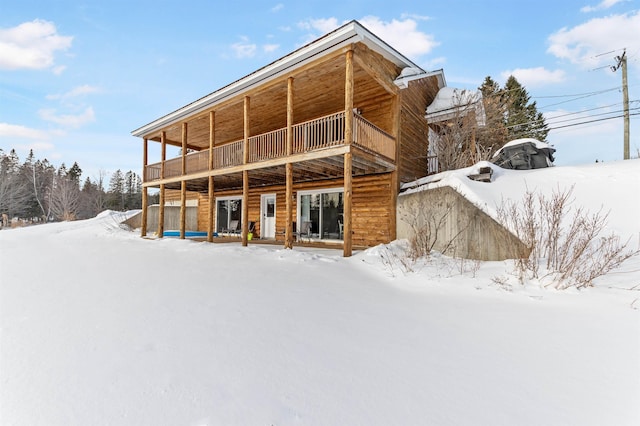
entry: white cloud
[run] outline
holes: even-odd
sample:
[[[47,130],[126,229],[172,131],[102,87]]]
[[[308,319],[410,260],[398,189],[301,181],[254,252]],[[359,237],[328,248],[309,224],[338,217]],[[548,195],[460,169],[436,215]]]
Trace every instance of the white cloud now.
[[[84,84],[86,85],[78,86],[63,94],[59,94],[47,95],[46,98],[50,100],[60,100],[64,101],[69,99],[78,97],[93,93],[97,93],[101,90],[97,87]]]
[[[236,57],[239,58],[249,58],[255,56],[257,49],[256,44],[250,43],[248,37],[242,37],[240,42],[235,43],[231,45],[231,49],[233,50]]]
[[[278,3],[278,4],[271,8],[271,12],[277,12],[283,9],[284,8],[284,4],[282,3]]]
[[[595,6],[586,6],[581,8],[580,11],[584,13],[587,13],[601,10],[605,10],[610,8],[617,4],[628,0],[603,0],[603,1]]]
[[[267,53],[273,52],[277,50],[279,47],[279,45],[277,44],[266,44],[264,45],[263,46],[263,51]]]
[[[640,28],[640,10],[632,13],[613,15],[601,18],[595,18],[572,28],[563,28],[552,35],[548,38],[550,45],[547,51],[560,59],[567,59],[572,62],[581,65],[585,68],[591,68],[601,65],[606,62],[611,62],[612,58],[605,55],[595,57],[616,48],[638,46],[638,28]]]
[[[531,87],[542,86],[548,84],[552,84],[564,82],[566,78],[566,73],[562,70],[548,70],[543,67],[538,67],[534,68],[520,68],[512,70],[508,70],[501,73],[502,78],[505,80],[510,76],[514,76],[523,86]]]
[[[54,23],[42,20],[29,21],[12,28],[0,29],[0,69],[10,70],[25,69],[46,69],[54,66],[54,56],[57,51],[67,50],[71,45],[73,37],[58,35]],[[60,73],[64,68],[56,67],[53,72]]]
[[[394,19],[388,22],[383,21],[379,18],[375,16],[366,16],[358,21],[372,32],[400,52],[413,59],[429,53],[441,43],[436,41],[432,35],[423,32],[418,29],[416,19],[420,20],[429,19],[426,17],[421,17],[411,18],[404,14],[405,18],[401,20]],[[298,23],[298,27],[305,30],[318,32],[324,34],[334,30],[348,21],[340,22],[335,18],[327,18],[325,19],[312,19]],[[307,38],[310,40],[314,39],[317,35]]]
[[[434,37],[417,29],[417,22],[412,19],[407,19],[400,21],[394,19],[390,22],[385,22],[374,16],[367,16],[360,21],[364,26],[399,51],[411,58],[418,57],[429,53],[441,43],[435,41]]]
[[[87,123],[95,121],[95,114],[92,107],[87,107],[83,113],[75,115],[57,114],[55,109],[44,109],[39,111],[39,114],[42,119],[61,125],[65,127],[78,128]]]
[[[0,123],[0,137],[11,138],[15,138],[41,140],[45,140],[49,138],[49,134],[45,131],[40,130],[31,128],[25,126],[6,123]]]

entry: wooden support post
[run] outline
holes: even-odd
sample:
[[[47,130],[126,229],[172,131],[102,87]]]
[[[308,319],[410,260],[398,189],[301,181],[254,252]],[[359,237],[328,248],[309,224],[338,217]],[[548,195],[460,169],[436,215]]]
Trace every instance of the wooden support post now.
[[[242,246],[246,247],[248,244],[248,221],[249,223],[248,214],[248,205],[249,185],[249,181],[248,172],[249,171],[245,170],[242,172],[243,176],[243,196],[241,217],[242,229]]]
[[[344,226],[343,257],[350,257],[352,254],[352,178],[352,153],[350,151],[344,154],[344,208],[343,212]],[[354,104],[353,100],[354,90],[353,57],[353,49],[346,52],[345,93],[345,145],[349,146],[353,141],[353,110]]]
[[[180,239],[185,239],[186,232],[186,190],[187,186],[186,184],[186,180],[181,180],[181,197],[180,220]]]
[[[248,170],[243,170],[243,190],[242,209],[241,224],[242,246],[248,246],[248,193],[249,187],[248,174]],[[244,125],[243,164],[247,164],[249,161],[249,147],[250,125],[249,117],[250,105],[250,98],[247,96],[244,97]]]
[[[181,182],[181,198],[180,221],[180,239],[185,239],[186,223],[186,180],[183,179]],[[186,122],[182,122],[182,155],[181,159],[182,173],[183,178],[187,173],[186,165],[187,145],[187,138],[188,126]]]
[[[165,201],[165,185],[161,183],[160,188],[159,201],[158,224],[157,234],[159,238],[162,238],[164,233]],[[166,147],[166,132],[162,130],[161,135],[161,161],[160,176],[161,180],[165,178]]]
[[[157,231],[157,235],[159,238],[163,238],[164,230],[164,224],[165,210],[164,206],[165,202],[165,185],[161,183],[160,187],[159,200],[158,226]]]
[[[293,167],[292,163],[286,163],[285,169],[286,173],[286,189],[285,193],[286,203],[285,240],[285,249],[293,249]],[[293,153],[293,80],[290,76],[288,80],[287,103],[287,123],[286,146],[286,151],[288,157]]]
[[[148,191],[146,187],[142,187],[142,210],[141,237],[145,237],[147,235],[148,213]],[[142,172],[143,176],[143,180],[146,180],[146,170],[148,162],[148,142],[147,138],[143,138],[143,168]]]
[[[390,232],[389,237],[389,243],[397,238],[397,202],[400,189],[400,183],[398,170],[398,166],[400,157],[401,143],[400,127],[401,113],[401,106],[400,95],[396,94],[393,99],[393,122],[392,134],[395,138],[394,144],[396,144],[394,164],[395,162],[395,168],[391,173],[391,178],[390,189],[391,193],[389,209],[389,228]]]
[[[344,222],[343,226],[344,230],[343,253],[343,257],[350,257],[352,254],[352,181],[352,152],[348,152],[344,154],[344,195],[343,200],[344,204],[343,215]]]
[[[215,204],[214,193],[214,178],[211,174],[208,179],[208,205],[207,240],[209,242],[213,242],[213,235],[214,213]],[[214,160],[215,130],[215,114],[212,110],[209,115],[210,126],[209,139],[209,157],[208,168],[210,172],[213,170]]]

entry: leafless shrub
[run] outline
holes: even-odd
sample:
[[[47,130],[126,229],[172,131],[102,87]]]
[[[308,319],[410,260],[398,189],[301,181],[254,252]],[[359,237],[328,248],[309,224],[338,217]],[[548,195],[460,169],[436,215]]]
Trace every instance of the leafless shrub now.
[[[527,190],[520,205],[503,201],[498,210],[499,220],[507,226],[526,244],[532,249],[529,258],[515,259],[515,267],[518,277],[521,282],[528,278],[550,278],[552,286],[558,289],[565,289],[571,287],[581,288],[592,286],[595,279],[618,267],[626,260],[638,254],[640,250],[627,250],[629,240],[623,243],[617,235],[600,236],[606,226],[608,215],[600,211],[590,215],[581,208],[574,208],[570,223],[565,226],[565,219],[571,211],[570,198],[573,191],[572,187],[566,191],[555,190],[548,200],[542,193],[536,197],[534,193]],[[541,265],[545,265],[544,274],[540,271]]]
[[[441,205],[427,205],[426,199],[422,198],[416,198],[402,206],[400,214],[400,219],[409,225],[411,231],[409,241],[409,255],[414,261],[419,258],[429,256],[436,246],[441,253],[446,254],[452,254],[455,250],[455,242],[457,238],[464,230],[460,230],[454,237],[445,236],[444,229],[447,221],[453,210],[453,203],[449,202],[442,202]]]

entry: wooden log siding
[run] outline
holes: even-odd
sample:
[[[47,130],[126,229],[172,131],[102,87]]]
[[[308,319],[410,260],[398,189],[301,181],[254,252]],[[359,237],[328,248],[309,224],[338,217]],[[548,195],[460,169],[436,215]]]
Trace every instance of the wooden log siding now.
[[[291,150],[293,154],[303,153],[344,144],[345,113],[340,112],[301,123],[292,126],[293,141]],[[393,137],[359,115],[354,116],[354,144],[393,160],[395,156],[396,145]],[[249,137],[249,149],[248,162],[253,163],[269,159],[286,157],[287,153],[286,144],[287,133],[285,127],[271,132]],[[240,140],[217,146],[214,149],[213,170],[242,165],[244,157],[244,140]],[[190,153],[185,157],[187,175],[208,170],[209,166],[209,150],[203,150],[198,152]],[[182,176],[183,156],[164,161],[164,177],[169,178]],[[145,166],[145,181],[148,182],[161,179],[161,170],[162,162]]]

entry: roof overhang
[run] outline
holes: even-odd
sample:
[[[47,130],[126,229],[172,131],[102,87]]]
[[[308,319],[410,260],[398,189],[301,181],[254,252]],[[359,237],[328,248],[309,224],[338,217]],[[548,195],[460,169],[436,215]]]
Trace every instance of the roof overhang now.
[[[205,111],[215,105],[289,73],[318,58],[319,56],[338,51],[346,46],[360,42],[379,54],[402,69],[415,69],[418,74],[427,74],[424,70],[396,50],[367,29],[358,22],[354,20],[260,69],[226,86],[176,110],[131,132],[133,136],[142,137],[182,120],[187,117]],[[444,75],[440,71],[441,78],[444,85]]]

